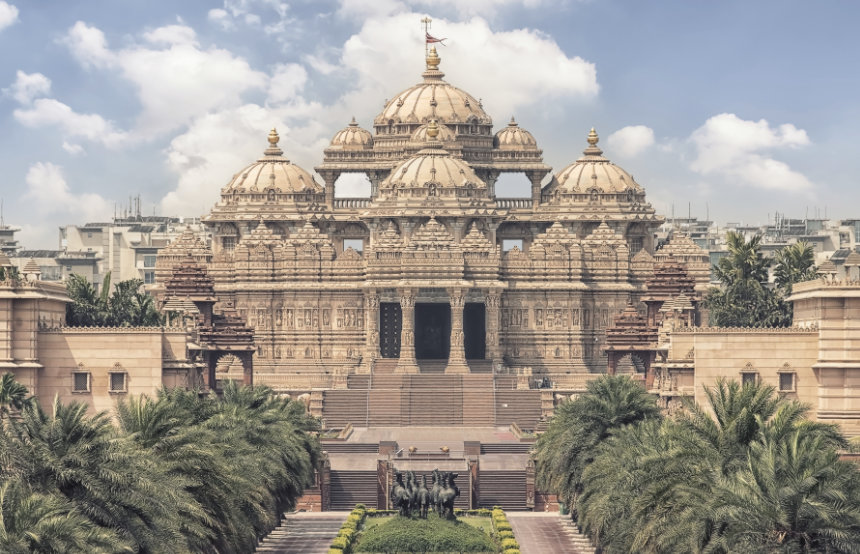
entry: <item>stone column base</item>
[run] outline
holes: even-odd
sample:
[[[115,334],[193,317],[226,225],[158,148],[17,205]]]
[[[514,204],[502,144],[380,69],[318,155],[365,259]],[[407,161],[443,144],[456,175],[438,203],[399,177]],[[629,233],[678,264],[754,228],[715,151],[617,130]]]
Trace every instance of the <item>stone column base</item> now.
[[[420,370],[417,364],[414,360],[401,360],[398,364],[394,370],[394,374],[416,374],[420,372]]]
[[[450,360],[444,371],[445,374],[467,374],[471,372],[468,366],[465,361],[459,360]]]

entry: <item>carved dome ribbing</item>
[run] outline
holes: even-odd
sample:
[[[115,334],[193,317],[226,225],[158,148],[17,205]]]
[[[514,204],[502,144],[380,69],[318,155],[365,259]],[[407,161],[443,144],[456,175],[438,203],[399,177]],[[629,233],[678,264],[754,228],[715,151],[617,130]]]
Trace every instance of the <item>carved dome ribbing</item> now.
[[[531,133],[520,127],[512,117],[508,126],[497,132],[494,138],[494,147],[503,150],[533,150],[537,149],[537,144],[535,138]]]
[[[289,194],[308,192],[313,193],[322,193],[324,189],[313,178],[307,171],[292,163],[283,155],[283,151],[276,146],[279,140],[277,132],[273,129],[268,138],[270,146],[264,152],[264,156],[240,171],[233,178],[222,190],[222,195],[227,196],[232,194],[259,193],[264,194],[271,190],[276,193]]]
[[[373,144],[372,134],[367,130],[359,126],[354,117],[347,127],[337,132],[331,142],[329,148],[356,149],[367,149],[372,148]]]
[[[437,142],[432,142],[414,156],[401,163],[393,169],[389,177],[380,185],[380,189],[407,187],[421,187],[435,185],[441,188],[465,188],[486,189],[486,184],[479,178],[468,164],[457,158],[452,157],[449,152],[441,148],[441,144]]]
[[[388,101],[382,111],[374,120],[378,133],[380,127],[392,122],[397,123],[425,123],[435,119],[442,123],[461,123],[474,122],[480,124],[491,125],[492,121],[489,115],[484,111],[480,101],[468,93],[450,84],[443,79],[444,73],[438,70],[439,59],[434,48],[427,60],[427,69],[422,75],[424,81],[401,92]]]
[[[552,192],[558,191],[562,194],[568,194],[597,192],[603,194],[616,194],[631,191],[637,194],[644,193],[643,187],[636,183],[631,175],[623,169],[612,163],[603,154],[602,150],[596,146],[598,141],[597,133],[592,129],[588,137],[589,146],[584,150],[583,156],[560,171],[556,176],[555,182],[552,186]]]
[[[428,125],[424,124],[414,131],[410,138],[410,142],[423,144],[432,139],[428,134]],[[437,140],[438,140],[444,143],[456,142],[456,135],[450,128],[444,125],[437,125],[438,133]]]

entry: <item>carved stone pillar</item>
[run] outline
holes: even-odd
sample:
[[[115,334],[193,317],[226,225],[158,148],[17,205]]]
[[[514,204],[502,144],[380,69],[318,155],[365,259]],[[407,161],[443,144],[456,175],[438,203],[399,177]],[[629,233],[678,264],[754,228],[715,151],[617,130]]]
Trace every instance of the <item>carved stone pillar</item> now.
[[[527,172],[527,176],[531,182],[532,188],[531,186],[533,209],[537,209],[540,205],[541,193],[541,181],[544,175],[540,172]]]
[[[414,323],[415,293],[415,289],[399,289],[402,319],[401,332],[401,344],[399,361],[395,371],[397,373],[418,373],[419,369],[416,361],[415,350]]]
[[[365,332],[366,339],[362,363],[360,369],[362,373],[368,372],[374,363],[380,356],[379,315],[380,302],[378,293],[374,288],[365,292],[364,303],[364,310],[366,319]]]
[[[465,292],[461,289],[449,289],[451,316],[450,350],[448,364],[445,369],[445,373],[468,373],[469,369],[466,363],[464,340],[463,315],[465,302]]]
[[[490,290],[487,294],[485,300],[486,319],[485,323],[486,327],[486,337],[485,341],[486,351],[486,359],[491,360],[494,364],[502,358],[501,351],[499,345],[499,326],[500,292],[496,290]]]

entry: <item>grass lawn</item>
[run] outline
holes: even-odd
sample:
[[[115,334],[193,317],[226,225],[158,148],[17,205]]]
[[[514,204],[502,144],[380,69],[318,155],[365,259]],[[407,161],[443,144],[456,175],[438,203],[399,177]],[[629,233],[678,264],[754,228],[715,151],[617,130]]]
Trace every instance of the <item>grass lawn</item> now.
[[[459,516],[457,519],[481,530],[489,536],[492,531],[492,525],[491,518],[487,517],[473,516]],[[364,523],[363,530],[366,530],[386,522],[397,516],[378,516],[376,517],[367,517]],[[433,519],[437,517],[434,513],[428,514],[428,519]]]

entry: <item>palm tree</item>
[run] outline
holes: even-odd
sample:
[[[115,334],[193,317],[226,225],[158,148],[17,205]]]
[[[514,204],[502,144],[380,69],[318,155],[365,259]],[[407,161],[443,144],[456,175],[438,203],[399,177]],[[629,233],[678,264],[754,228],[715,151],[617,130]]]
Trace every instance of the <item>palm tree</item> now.
[[[87,405],[78,403],[62,404],[55,399],[51,414],[45,413],[36,402],[24,406],[21,419],[12,423],[21,448],[26,449],[27,464],[18,470],[22,478],[40,492],[54,492],[68,499],[79,513],[101,527],[114,530],[138,551],[175,551],[175,546],[182,542],[173,507],[185,503],[183,496],[184,482],[163,472],[142,450],[116,436],[115,430],[107,414],[103,412],[91,417],[86,416]]]
[[[742,234],[730,231],[727,235],[728,256],[722,258],[714,268],[714,274],[722,284],[722,288],[712,288],[705,297],[705,305],[709,310],[712,324],[719,326],[762,327],[778,327],[790,325],[791,317],[789,307],[782,297],[774,293],[768,286],[768,271],[771,261],[761,254],[761,236],[758,235],[746,242]]]
[[[67,308],[67,321],[69,325],[80,326],[145,326],[162,325],[163,317],[155,307],[153,297],[139,290],[144,283],[139,279],[131,279],[119,282],[111,287],[111,275],[108,271],[103,281],[100,293],[96,294],[95,289],[86,278],[75,274],[71,275],[67,283],[67,290],[72,301]]]
[[[69,501],[55,494],[34,493],[25,483],[15,480],[8,480],[0,484],[0,551],[11,554],[40,553],[77,553],[86,554],[94,552],[132,552],[130,545],[122,540],[114,531],[99,527],[79,513]]]
[[[826,506],[826,499],[816,497],[801,501],[802,495],[773,498],[788,491],[792,482],[800,490],[812,490],[812,469],[828,467],[796,454],[798,447],[784,446],[805,443],[804,453],[817,452],[830,459],[847,443],[834,426],[806,420],[807,406],[777,396],[772,386],[721,381],[706,391],[712,411],[691,404],[687,412],[659,426],[643,424],[617,431],[613,437],[600,446],[594,462],[586,472],[581,504],[583,525],[610,551],[665,552],[671,551],[712,552],[751,551],[752,532],[738,524],[743,518],[753,521],[747,511],[761,510],[759,522],[772,521],[764,535],[784,533],[813,523],[776,523],[778,510],[792,511],[788,500],[793,500],[798,509]],[[835,488],[851,486],[854,504],[832,497],[831,506],[845,506],[852,515],[857,502],[856,469],[853,477],[841,474],[833,480]],[[854,515],[834,516],[829,519],[844,537],[851,532]],[[759,505],[752,502],[755,487],[759,487]],[[768,484],[760,478],[764,475],[775,475]],[[795,468],[780,475],[777,469],[790,467]],[[610,501],[621,504],[623,508],[609,506]],[[818,523],[827,534],[824,524]]]
[[[12,411],[18,412],[28,400],[28,391],[26,387],[15,380],[15,376],[10,372],[8,372],[0,378],[0,419],[8,417]]]
[[[816,279],[816,272],[813,247],[802,241],[787,246],[777,251],[774,257],[775,264],[774,273],[776,285],[790,295],[792,285],[799,282]]]
[[[829,438],[800,425],[787,435],[763,431],[760,439],[751,444],[746,466],[725,480],[712,499],[712,510],[722,515],[726,528],[718,543],[727,552],[860,552],[860,474],[852,463],[841,461]]]
[[[605,375],[587,384],[587,392],[575,400],[564,404],[558,408],[547,430],[538,440],[535,455],[537,474],[537,484],[544,490],[555,491],[566,504],[573,507],[583,485],[583,472],[596,454],[596,448],[614,430],[646,419],[659,417],[659,411],[655,399],[645,391],[643,387],[626,376],[611,376]]]

